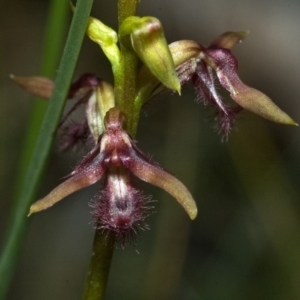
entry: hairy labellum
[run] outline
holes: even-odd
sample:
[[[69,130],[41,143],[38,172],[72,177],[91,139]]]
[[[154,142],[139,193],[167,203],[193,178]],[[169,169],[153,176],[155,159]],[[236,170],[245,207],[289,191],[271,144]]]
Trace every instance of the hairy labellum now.
[[[40,211],[50,207],[72,193],[93,184],[102,179],[104,180],[104,188],[100,193],[100,197],[91,204],[94,209],[93,215],[96,220],[96,227],[100,230],[112,232],[117,238],[122,246],[129,240],[133,240],[139,229],[146,229],[148,225],[145,225],[144,220],[149,214],[149,199],[141,194],[133,185],[132,180],[133,175],[146,182],[161,188],[174,197],[185,210],[191,219],[195,218],[197,214],[197,209],[195,201],[188,190],[179,180],[152,161],[137,148],[134,142],[124,129],[125,125],[125,117],[119,109],[115,108],[111,108],[107,113],[104,119],[105,131],[100,137],[96,145],[73,171],[67,180],[51,191],[48,195],[31,205],[29,215]]]
[[[239,106],[233,107],[226,104],[222,101],[221,97],[218,92],[215,85],[215,76],[211,67],[206,65],[203,61],[199,61],[197,65],[196,70],[192,78],[194,85],[198,95],[198,100],[202,102],[205,107],[210,107],[214,109],[215,113],[216,129],[218,133],[222,135],[222,140],[227,140],[232,127],[235,121],[237,113],[242,109]]]
[[[150,200],[139,191],[133,187],[132,180],[127,169],[123,167],[111,168],[105,179],[105,186],[98,196],[92,201],[91,206],[94,209],[92,213],[95,220],[95,225],[96,229],[114,234],[118,243],[123,247],[124,247],[127,242],[131,242],[135,243],[135,239],[140,230],[148,229],[148,225],[144,221],[146,217],[150,214],[151,207],[148,204]]]

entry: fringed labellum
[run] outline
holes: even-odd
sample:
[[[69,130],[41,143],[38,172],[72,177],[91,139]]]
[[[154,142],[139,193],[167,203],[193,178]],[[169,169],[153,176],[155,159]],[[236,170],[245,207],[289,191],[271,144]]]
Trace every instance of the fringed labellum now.
[[[150,198],[144,196],[133,185],[132,174],[144,181],[163,189],[175,198],[187,212],[191,219],[195,218],[197,214],[197,208],[195,202],[187,189],[180,181],[153,162],[137,148],[134,142],[129,136],[124,129],[125,125],[125,118],[121,111],[116,108],[111,108],[107,113],[104,120],[105,129],[94,149],[89,153],[70,175],[68,179],[56,188],[45,197],[32,205],[29,214],[35,213],[48,208],[70,194],[78,190],[88,186],[104,178],[104,187],[97,198],[91,203],[94,210],[93,214],[96,219],[96,227],[100,229],[112,231],[123,241],[128,237],[132,237],[137,228],[146,228],[143,222],[145,218],[149,213],[149,208],[147,204]]]

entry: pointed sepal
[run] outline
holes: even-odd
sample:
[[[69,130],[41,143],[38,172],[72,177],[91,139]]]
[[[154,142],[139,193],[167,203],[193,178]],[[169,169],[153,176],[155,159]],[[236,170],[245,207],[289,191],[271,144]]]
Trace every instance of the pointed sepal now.
[[[12,74],[11,73],[10,78],[17,84],[28,92],[36,96],[43,98],[48,99],[51,97],[53,89],[54,89],[54,82],[51,80],[45,77],[39,76],[27,76],[29,77],[21,76],[16,76]]]
[[[298,125],[295,121],[283,111],[275,104],[274,104],[270,98],[261,92],[244,84],[238,76],[238,66],[237,61],[228,49],[208,49],[206,52],[209,56],[206,61],[215,70],[221,85],[229,92],[232,99],[239,105],[245,109],[269,120],[279,123],[290,125]]]
[[[230,49],[238,43],[240,43],[248,36],[249,32],[250,31],[242,31],[234,32],[230,31],[224,33],[214,40],[210,45],[210,47],[216,47],[221,48]]]
[[[103,168],[102,163],[105,155],[101,155],[98,157],[92,163],[88,165],[87,162],[89,162],[87,158],[85,160],[85,166],[78,167],[72,172],[71,177],[52,190],[48,195],[41,199],[31,205],[30,210],[28,216],[32,214],[46,209],[52,206],[67,196],[81,189],[89,186],[101,179],[105,171],[104,166]]]

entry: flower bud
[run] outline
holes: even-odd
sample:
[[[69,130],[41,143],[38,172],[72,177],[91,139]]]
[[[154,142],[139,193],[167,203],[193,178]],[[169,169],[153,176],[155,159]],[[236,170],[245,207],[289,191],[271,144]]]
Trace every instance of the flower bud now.
[[[203,47],[194,41],[190,40],[182,40],[171,43],[169,47],[174,63],[178,78],[181,84],[182,85],[189,80],[194,73],[197,65],[197,59],[201,57],[203,52]],[[159,83],[149,70],[149,69],[143,66],[140,71],[138,77],[138,97],[142,98],[142,104],[143,104],[152,97],[160,93],[166,89],[166,87]]]
[[[173,59],[166,40],[164,34],[162,26],[159,20],[153,17],[138,17],[132,16],[125,19],[120,28],[120,40],[123,46],[129,47],[129,40],[132,47],[139,57],[154,76],[167,87],[180,93],[180,83],[177,77]]]
[[[120,53],[119,49],[117,45],[118,39],[117,33],[111,28],[107,26],[99,20],[90,16],[88,23],[87,30],[87,34],[91,40],[97,43],[102,49],[104,53],[111,63],[113,68],[119,64],[120,58]]]

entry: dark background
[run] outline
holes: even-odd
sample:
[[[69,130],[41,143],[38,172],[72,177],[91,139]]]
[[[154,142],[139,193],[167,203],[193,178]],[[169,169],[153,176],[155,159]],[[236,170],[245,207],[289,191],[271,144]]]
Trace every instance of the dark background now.
[[[143,189],[155,198],[155,213],[148,219],[152,230],[141,233],[136,248],[117,249],[114,254],[106,299],[231,299],[292,299],[300,299],[300,228],[299,185],[300,137],[298,128],[275,124],[246,112],[241,115],[227,143],[221,143],[220,137],[214,132],[210,113],[194,102],[195,95],[192,87],[185,87],[182,96],[161,95],[148,106],[141,120],[137,138],[139,147],[185,183],[197,201],[199,214],[195,222],[190,220],[172,197],[159,190],[141,182]],[[244,82],[264,92],[296,120],[300,122],[299,97],[300,1],[204,0],[141,0],[139,15],[152,15],[159,18],[163,24],[168,42],[183,39],[193,39],[205,45],[222,33],[229,30],[250,30],[250,36],[233,50],[239,61],[239,73]],[[96,186],[76,193],[52,208],[33,217],[8,299],[37,300],[80,299],[92,245],[93,233],[88,202],[97,190]],[[0,190],[0,240],[2,244],[8,213],[11,207],[15,179],[26,125],[30,116],[31,96],[19,89],[8,79],[8,74],[38,75],[48,5],[48,1],[2,0],[0,4]],[[101,77],[111,81],[110,67],[98,46],[85,39],[74,78],[85,72],[95,72]],[[81,154],[63,154],[54,149],[39,195],[45,195],[60,182],[62,177],[71,171]],[[95,0],[93,15],[112,27],[117,27],[116,0]]]

